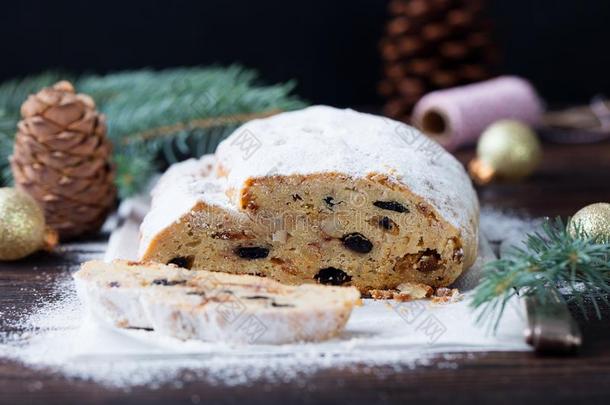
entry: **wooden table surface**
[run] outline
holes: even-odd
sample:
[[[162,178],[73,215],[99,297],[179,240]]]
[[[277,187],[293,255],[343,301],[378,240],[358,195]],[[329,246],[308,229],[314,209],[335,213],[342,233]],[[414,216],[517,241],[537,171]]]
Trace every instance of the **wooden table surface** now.
[[[574,310],[584,333],[584,346],[578,355],[539,357],[532,353],[518,352],[459,354],[454,362],[458,368],[446,367],[446,360],[439,358],[412,370],[396,373],[388,369],[349,371],[330,370],[322,371],[300,382],[273,385],[266,383],[231,388],[209,385],[203,382],[188,382],[182,388],[164,387],[159,389],[135,388],[129,392],[107,389],[87,381],[71,381],[49,372],[31,370],[17,363],[0,359],[0,403],[14,404],[23,403],[259,403],[266,404],[292,402],[315,403],[383,403],[431,400],[458,403],[484,402],[509,403],[566,403],[571,402],[610,403],[610,311],[606,310],[606,319],[586,321]],[[479,190],[482,204],[518,210],[533,215],[571,215],[579,208],[590,203],[610,200],[610,143],[581,146],[545,145],[545,159],[538,173],[524,183],[495,185]],[[53,280],[67,277],[83,254],[99,255],[104,247],[104,236],[98,240],[62,249],[54,254],[38,254],[21,262],[0,264],[0,335],[16,330],[11,321],[43,299],[53,299],[55,292],[51,287]],[[460,152],[459,158],[466,162],[473,152]]]

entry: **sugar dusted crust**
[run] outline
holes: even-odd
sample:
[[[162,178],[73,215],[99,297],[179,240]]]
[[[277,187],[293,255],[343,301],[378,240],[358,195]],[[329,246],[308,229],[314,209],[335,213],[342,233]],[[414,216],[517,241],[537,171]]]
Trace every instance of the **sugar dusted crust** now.
[[[365,178],[376,172],[393,179],[430,203],[442,218],[465,233],[464,238],[475,238],[478,227],[478,201],[470,180],[460,163],[435,142],[426,137],[414,128],[388,118],[362,113],[349,109],[343,110],[325,106],[314,106],[302,110],[280,114],[269,118],[251,121],[239,128],[226,140],[219,145],[216,155],[218,160],[219,173],[226,177],[228,190],[242,191],[251,178],[263,178],[272,175],[286,175],[324,173],[330,172],[343,173],[353,178]],[[246,135],[253,140],[244,146]]]
[[[312,107],[307,109],[251,122],[243,126],[220,145],[216,155],[176,165],[164,176],[153,194],[153,207],[142,226],[141,258],[167,263],[178,260],[194,269],[265,275],[288,284],[319,283],[357,286],[365,295],[373,290],[395,289],[402,283],[418,283],[438,287],[449,285],[476,259],[478,208],[476,195],[462,166],[450,155],[412,128],[384,118],[327,107]],[[258,149],[244,156],[244,134],[259,141]]]

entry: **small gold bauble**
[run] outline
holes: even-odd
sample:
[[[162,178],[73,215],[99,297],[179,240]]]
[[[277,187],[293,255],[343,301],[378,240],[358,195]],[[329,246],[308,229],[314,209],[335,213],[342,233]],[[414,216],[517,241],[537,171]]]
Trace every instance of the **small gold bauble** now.
[[[14,260],[22,258],[44,247],[47,242],[47,236],[43,211],[32,197],[25,192],[12,188],[0,188],[0,260]]]
[[[518,180],[532,173],[538,165],[541,159],[542,151],[540,143],[534,131],[526,125],[516,120],[500,120],[489,126],[482,134],[477,146],[477,159],[479,164],[492,171],[495,177],[510,180]]]
[[[568,226],[569,233],[574,237],[582,235],[593,238],[598,242],[610,242],[610,203],[596,203],[587,206],[581,209],[572,217]]]

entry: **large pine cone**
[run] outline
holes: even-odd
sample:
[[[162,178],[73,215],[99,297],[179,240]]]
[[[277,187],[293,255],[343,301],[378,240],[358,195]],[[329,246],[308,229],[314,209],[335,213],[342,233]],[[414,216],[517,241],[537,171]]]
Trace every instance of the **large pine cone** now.
[[[110,162],[112,147],[106,136],[105,117],[97,112],[93,99],[85,94],[76,94],[72,85],[66,81],[62,81],[28,97],[21,108],[22,119],[18,124],[11,164],[13,174],[16,185],[31,194],[44,208],[47,224],[58,232],[63,240],[99,230],[116,199],[113,167]]]
[[[489,78],[493,72],[493,66],[497,56],[497,51],[493,42],[489,22],[485,17],[483,0],[390,0],[389,5],[390,16],[386,28],[386,33],[380,43],[381,57],[383,64],[383,79],[379,84],[378,91],[386,100],[383,112],[390,117],[408,122],[413,107],[422,96],[433,90],[457,86]]]

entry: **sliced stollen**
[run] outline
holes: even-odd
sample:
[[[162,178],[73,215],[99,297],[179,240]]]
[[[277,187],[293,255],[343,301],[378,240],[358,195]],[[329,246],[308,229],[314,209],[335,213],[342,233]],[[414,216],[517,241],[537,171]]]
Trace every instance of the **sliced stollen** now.
[[[124,328],[132,327],[153,329],[157,333],[183,339],[195,339],[236,343],[279,344],[303,341],[319,341],[338,335],[343,329],[348,320],[354,306],[359,304],[360,293],[355,288],[311,285],[287,286],[267,278],[205,271],[191,271],[172,265],[133,262],[117,260],[111,263],[96,261],[86,262],[74,276],[79,294],[86,302],[91,312],[114,325]]]
[[[89,311],[95,316],[121,328],[152,328],[151,322],[141,302],[141,298],[147,288],[158,285],[166,287],[178,285],[182,285],[193,277],[193,272],[173,265],[145,264],[121,260],[117,260],[111,263],[96,261],[89,261],[82,264],[80,270],[73,275],[78,295],[86,304]]]
[[[140,258],[164,263],[176,263],[188,268],[267,276],[287,284],[315,283],[356,286],[364,295],[376,290],[392,290],[405,283],[423,284],[435,287],[449,286],[476,258],[478,234],[478,200],[469,178],[461,164],[437,144],[413,128],[387,118],[323,106],[316,106],[246,123],[220,144],[215,155],[175,165],[163,177],[153,193],[153,204],[141,227]]]

